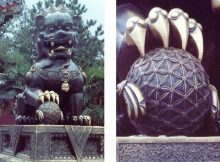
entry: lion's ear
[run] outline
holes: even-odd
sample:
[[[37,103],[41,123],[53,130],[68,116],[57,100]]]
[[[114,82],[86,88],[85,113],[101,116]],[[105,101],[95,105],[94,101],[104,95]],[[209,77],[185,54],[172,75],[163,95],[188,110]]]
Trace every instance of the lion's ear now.
[[[81,20],[81,17],[77,15],[76,15],[72,17],[73,21],[73,25],[77,28],[78,27]]]
[[[44,16],[40,14],[36,16],[35,19],[35,24],[38,29],[39,27],[44,25]]]

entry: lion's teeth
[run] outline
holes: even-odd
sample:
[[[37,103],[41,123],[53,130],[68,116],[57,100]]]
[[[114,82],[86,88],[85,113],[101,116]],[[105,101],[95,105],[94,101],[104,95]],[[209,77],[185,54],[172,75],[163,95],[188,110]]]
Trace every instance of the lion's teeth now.
[[[68,54],[71,55],[72,51],[71,49],[68,49]]]
[[[51,55],[54,55],[54,50],[51,50]]]

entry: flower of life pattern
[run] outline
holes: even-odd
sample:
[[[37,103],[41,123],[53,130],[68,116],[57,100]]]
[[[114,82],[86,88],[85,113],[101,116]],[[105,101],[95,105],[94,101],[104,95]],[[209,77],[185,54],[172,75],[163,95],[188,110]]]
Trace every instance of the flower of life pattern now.
[[[139,132],[140,134],[157,135],[165,134],[168,135],[191,134],[201,127],[211,107],[211,91],[209,87],[209,78],[199,60],[187,52],[179,49],[171,48],[167,49],[163,48],[159,48],[147,53],[145,57],[141,57],[134,62],[127,76],[127,81],[134,83],[140,88],[144,97],[147,108],[147,113],[144,119],[139,120],[139,123],[133,123]]]

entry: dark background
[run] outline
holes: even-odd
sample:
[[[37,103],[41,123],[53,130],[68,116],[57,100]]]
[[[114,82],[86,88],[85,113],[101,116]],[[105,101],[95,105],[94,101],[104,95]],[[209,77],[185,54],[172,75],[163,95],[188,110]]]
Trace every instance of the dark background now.
[[[176,8],[180,8],[189,14],[189,17],[193,18],[203,26],[204,48],[204,54],[203,58],[202,63],[207,72],[210,77],[210,83],[214,85],[215,85],[218,90],[219,93],[220,91],[220,16],[219,16],[212,11],[211,2],[211,0],[117,0],[117,6],[122,4],[131,3],[135,5],[141,11],[145,18],[147,18],[149,11],[154,7],[160,7],[168,11],[168,13],[171,9]]]

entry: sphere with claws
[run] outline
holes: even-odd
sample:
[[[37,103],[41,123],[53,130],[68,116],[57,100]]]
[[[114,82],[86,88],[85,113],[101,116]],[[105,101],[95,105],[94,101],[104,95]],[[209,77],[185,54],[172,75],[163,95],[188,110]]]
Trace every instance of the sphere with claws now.
[[[126,106],[118,106],[117,122],[118,126],[118,135],[140,134],[153,135],[191,135],[205,127],[206,119],[210,119],[210,121],[215,124],[219,113],[219,104],[217,91],[213,85],[210,85],[208,76],[201,63],[203,56],[203,43],[202,26],[181,9],[175,8],[168,12],[161,8],[155,6],[149,13],[146,19],[138,15],[131,17],[126,17],[122,14],[117,16],[124,16],[127,20],[125,30],[121,42],[117,42],[118,47],[117,60],[117,76],[118,80],[117,93],[123,97]],[[128,122],[130,125],[128,129]]]

